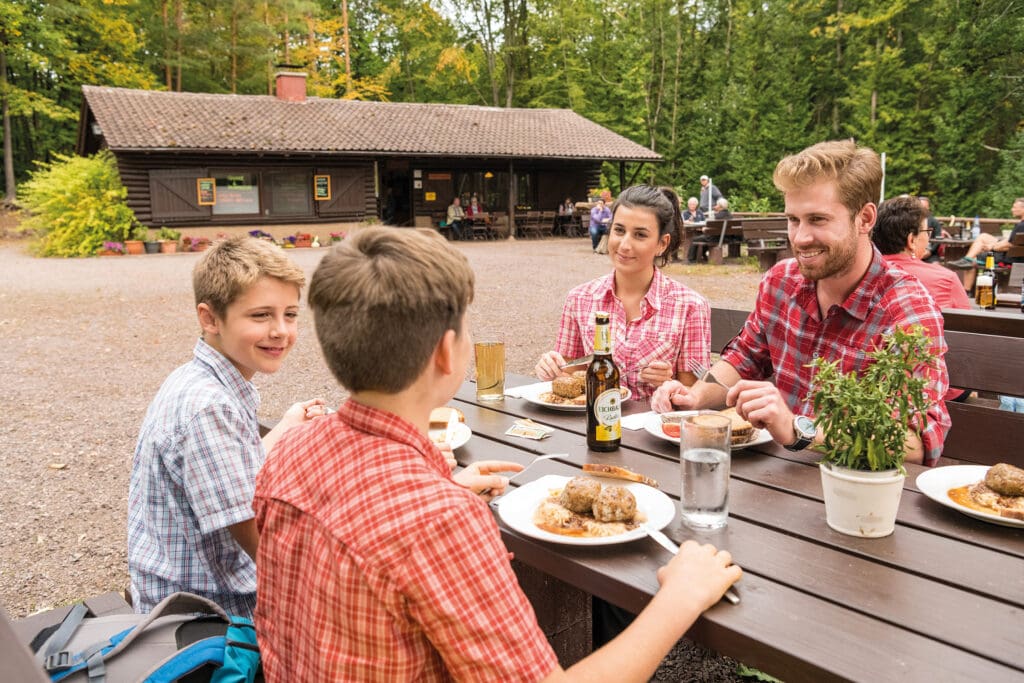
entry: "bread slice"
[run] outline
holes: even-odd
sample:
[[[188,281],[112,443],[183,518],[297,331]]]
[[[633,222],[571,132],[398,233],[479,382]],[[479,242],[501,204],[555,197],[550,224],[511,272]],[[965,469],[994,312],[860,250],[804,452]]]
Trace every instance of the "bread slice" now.
[[[740,445],[751,441],[754,435],[754,429],[753,425],[739,416],[734,407],[721,411],[723,415],[727,416],[732,421],[731,440],[732,445]]]
[[[446,406],[431,410],[429,428],[432,429],[443,429],[447,427],[451,413],[454,412],[457,416],[459,422],[465,422],[464,414],[456,408]]]

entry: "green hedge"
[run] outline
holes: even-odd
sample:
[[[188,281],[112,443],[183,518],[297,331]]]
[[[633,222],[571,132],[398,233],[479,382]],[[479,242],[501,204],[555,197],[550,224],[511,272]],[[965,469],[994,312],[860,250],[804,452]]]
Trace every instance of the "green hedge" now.
[[[127,190],[121,183],[113,156],[106,150],[89,158],[57,155],[56,161],[42,164],[21,187],[19,195],[30,216],[22,225],[35,232],[39,239],[35,246],[38,253],[44,256],[87,256],[95,254],[105,241],[123,241],[128,238],[137,222],[133,213],[126,203]]]

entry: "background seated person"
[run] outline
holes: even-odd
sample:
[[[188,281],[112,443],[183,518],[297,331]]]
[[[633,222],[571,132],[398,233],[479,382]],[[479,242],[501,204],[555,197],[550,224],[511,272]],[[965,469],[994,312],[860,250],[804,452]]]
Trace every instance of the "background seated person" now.
[[[915,277],[926,289],[940,309],[946,308],[968,310],[974,308],[959,279],[954,272],[938,264],[922,261],[932,231],[928,226],[923,206],[918,199],[905,195],[887,200],[879,207],[877,221],[871,235],[873,242],[882,254],[886,263],[896,267]],[[951,387],[945,396],[945,400],[965,401],[970,392],[963,389]]]
[[[480,205],[476,194],[474,193],[471,198],[469,204],[465,209],[465,214],[467,218],[476,218],[480,216],[484,213],[482,206]]]
[[[465,216],[465,212],[461,206],[461,202],[460,198],[456,196],[447,210],[447,225],[451,228],[454,239],[459,240],[463,240],[465,234],[463,228]]]
[[[930,234],[930,239],[947,239],[952,238],[950,234],[932,213],[930,205],[930,199],[925,196],[919,196],[918,198],[927,217],[927,223]],[[941,245],[931,245],[929,241],[924,256],[918,257],[922,260],[931,261],[938,261],[939,257],[938,250]]]
[[[720,234],[715,234],[709,233],[696,236],[692,241],[689,247],[687,258],[687,263],[696,263],[698,260],[698,255],[703,255],[712,244],[717,244],[721,236]],[[715,206],[715,210],[713,218],[716,220],[726,220],[732,218],[732,214],[728,207],[729,207],[728,201],[723,197],[716,201]],[[738,240],[738,237],[726,236],[726,242]]]
[[[1016,198],[1011,208],[1011,213],[1018,221],[1013,228],[1008,238],[1004,239],[987,233],[982,233],[974,240],[965,257],[949,264],[955,268],[973,269],[980,265],[984,265],[984,258],[977,260],[979,255],[989,252],[995,252],[995,258],[996,262],[1010,263],[1005,254],[1010,248],[1015,238],[1019,235],[1024,234],[1024,198]],[[1024,257],[1016,257],[1013,262],[1024,262]]]
[[[705,216],[704,211],[700,208],[698,200],[696,197],[690,197],[687,201],[687,209],[682,214],[683,221],[688,224],[692,223],[701,224],[705,222]]]
[[[608,226],[612,219],[612,213],[605,203],[604,199],[599,199],[590,212],[590,217],[589,232],[591,237],[593,251],[596,252],[602,236],[608,233]]]

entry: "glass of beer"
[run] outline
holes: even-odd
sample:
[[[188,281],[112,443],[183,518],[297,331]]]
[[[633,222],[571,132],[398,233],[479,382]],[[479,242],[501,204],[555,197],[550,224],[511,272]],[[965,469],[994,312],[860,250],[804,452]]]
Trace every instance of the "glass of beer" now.
[[[504,396],[505,368],[505,350],[503,341],[488,340],[475,342],[475,353],[477,384],[476,396],[478,401],[502,400]]]
[[[731,420],[726,416],[714,411],[703,411],[684,419],[681,425],[680,454],[682,490],[681,495],[681,517],[688,527],[699,529],[717,529],[727,525],[728,508],[728,492],[730,473],[730,456]]]

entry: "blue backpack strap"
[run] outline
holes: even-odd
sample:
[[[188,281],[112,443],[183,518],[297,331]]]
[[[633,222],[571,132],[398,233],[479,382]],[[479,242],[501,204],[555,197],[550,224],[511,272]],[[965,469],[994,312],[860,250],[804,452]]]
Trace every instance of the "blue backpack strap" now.
[[[164,661],[144,679],[144,683],[173,683],[190,673],[206,665],[210,664],[222,667],[224,662],[225,644],[225,636],[213,636],[195,642],[179,651]]]
[[[226,642],[225,646],[223,664],[211,677],[211,683],[252,683],[260,666],[260,658],[255,629],[251,620],[243,617],[232,616],[230,624],[225,635]]]

